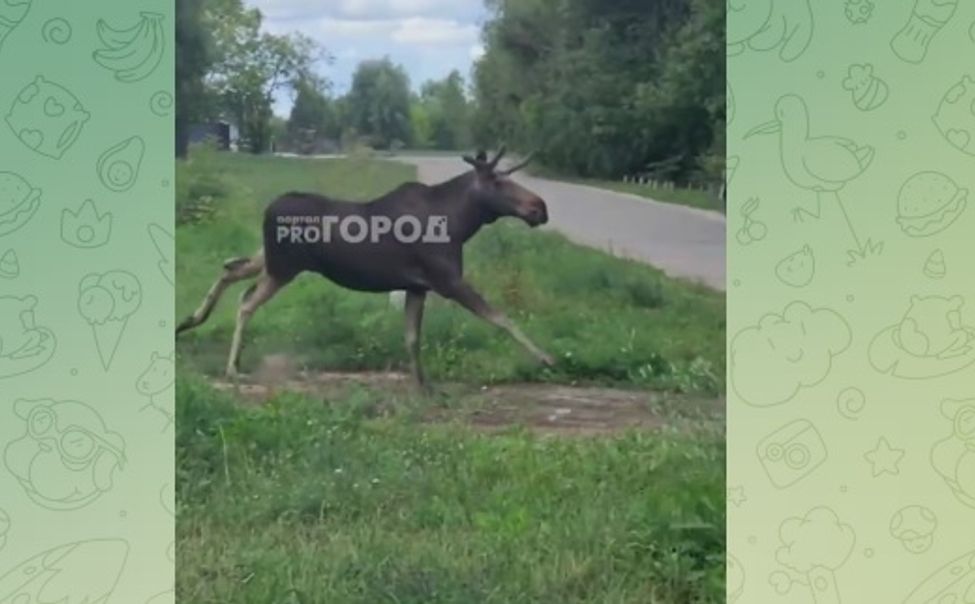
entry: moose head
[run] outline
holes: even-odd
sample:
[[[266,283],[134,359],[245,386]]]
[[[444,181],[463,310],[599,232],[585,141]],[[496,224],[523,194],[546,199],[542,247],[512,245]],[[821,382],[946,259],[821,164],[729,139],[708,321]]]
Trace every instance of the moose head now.
[[[497,166],[507,151],[503,145],[493,159],[489,159],[484,151],[479,151],[476,156],[465,155],[462,160],[474,167],[473,198],[493,216],[514,216],[520,218],[533,228],[548,222],[547,206],[543,199],[533,192],[515,182],[509,177],[529,164],[535,154],[529,154],[523,161],[512,167],[501,170]]]

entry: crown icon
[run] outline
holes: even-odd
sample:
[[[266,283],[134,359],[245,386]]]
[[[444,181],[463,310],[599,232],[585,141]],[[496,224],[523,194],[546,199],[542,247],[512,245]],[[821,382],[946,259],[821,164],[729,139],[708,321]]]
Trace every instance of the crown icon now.
[[[112,214],[105,212],[100,214],[97,210],[93,201],[88,199],[75,212],[68,209],[62,210],[61,229],[61,239],[70,245],[80,248],[92,248],[99,247],[107,243],[111,234]]]

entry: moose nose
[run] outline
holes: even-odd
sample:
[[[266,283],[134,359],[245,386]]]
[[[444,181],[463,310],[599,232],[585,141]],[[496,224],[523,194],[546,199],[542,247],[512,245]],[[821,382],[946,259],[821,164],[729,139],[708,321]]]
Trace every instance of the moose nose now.
[[[534,227],[548,223],[548,215],[546,205],[542,199],[535,199],[530,205],[527,214],[527,219],[530,225]]]

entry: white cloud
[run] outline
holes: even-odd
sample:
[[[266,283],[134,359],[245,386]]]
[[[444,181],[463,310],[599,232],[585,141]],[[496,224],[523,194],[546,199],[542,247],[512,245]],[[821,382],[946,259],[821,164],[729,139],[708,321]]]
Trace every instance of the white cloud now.
[[[477,18],[483,11],[483,0],[325,0],[248,0],[249,4],[258,8],[271,20],[293,20],[313,18],[326,18],[368,20],[387,20],[406,17],[434,17],[470,20]]]
[[[264,29],[277,35],[299,30],[323,46],[335,60],[320,66],[322,74],[331,81],[339,95],[348,88],[359,61],[387,56],[406,69],[414,86],[418,86],[424,81],[443,78],[454,69],[468,77],[473,62],[483,56],[484,50],[480,40],[481,25],[488,15],[483,0],[243,0],[248,6],[260,9],[264,16]],[[275,106],[277,114],[286,115],[291,106],[291,99],[282,94]]]
[[[405,44],[428,45],[468,45],[477,40],[479,35],[479,28],[472,24],[465,24],[452,20],[415,17],[402,20],[397,25],[392,34],[392,39],[397,42]]]
[[[479,37],[479,27],[454,20],[418,17],[400,19],[384,20],[365,20],[325,18],[320,20],[312,27],[305,30],[327,47],[332,47],[343,38],[361,40],[365,38],[376,38],[388,40],[401,45],[422,47],[429,46],[453,46],[468,47],[476,43]]]

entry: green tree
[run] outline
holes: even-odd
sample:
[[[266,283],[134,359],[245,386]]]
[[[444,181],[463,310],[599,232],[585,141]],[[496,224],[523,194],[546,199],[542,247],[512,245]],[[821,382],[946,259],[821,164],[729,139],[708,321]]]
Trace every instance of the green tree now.
[[[346,127],[354,130],[376,148],[389,148],[396,140],[403,144],[410,144],[414,141],[410,119],[411,112],[409,79],[403,68],[392,63],[388,57],[381,60],[367,61],[360,63],[353,77],[351,89],[344,99]]]
[[[214,61],[207,77],[207,83],[220,102],[221,106],[236,122],[250,150],[256,154],[267,150],[271,139],[270,120],[273,114],[272,106],[275,93],[310,77],[316,60],[321,56],[318,48],[310,38],[298,33],[276,35],[261,31],[262,15],[258,9],[246,9],[240,0],[207,0],[204,22],[213,37]]]
[[[175,48],[175,92],[177,101],[175,105],[175,152],[177,157],[185,157],[188,152],[190,127],[205,116],[207,109],[207,98],[204,78],[209,68],[211,59],[208,47],[208,36],[203,24],[202,4],[195,0],[176,0]]]
[[[329,98],[327,82],[317,77],[308,77],[298,82],[295,87],[295,97],[287,124],[288,139],[299,146],[306,146],[325,139],[337,140],[341,134],[341,126],[338,121],[337,108],[333,99]]]
[[[415,98],[411,101],[410,110],[410,119],[413,135],[413,145],[418,148],[423,149],[433,148],[433,129],[429,112],[427,107],[420,98]]]
[[[421,89],[420,99],[429,122],[431,143],[438,149],[451,150],[467,148],[471,142],[471,107],[464,90],[465,86],[463,78],[458,71],[454,70],[444,80],[426,82]]]
[[[487,146],[503,140],[519,146],[539,150],[542,161],[560,170],[584,176],[616,177],[641,171],[666,169],[668,176],[677,179],[714,179],[719,171],[713,161],[724,137],[724,12],[727,4],[721,0],[618,0],[609,4],[599,0],[487,0],[493,15],[483,29],[486,54],[475,67],[474,87],[476,107],[472,128],[477,143]]]

